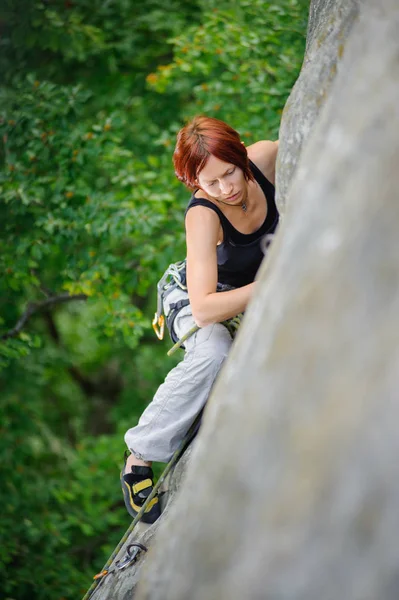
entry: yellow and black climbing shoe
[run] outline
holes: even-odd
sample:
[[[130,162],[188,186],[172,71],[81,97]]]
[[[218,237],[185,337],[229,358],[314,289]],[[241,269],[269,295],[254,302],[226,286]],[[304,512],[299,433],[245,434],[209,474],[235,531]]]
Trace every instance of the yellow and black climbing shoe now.
[[[130,515],[134,518],[138,513],[140,509],[152,491],[153,487],[153,472],[150,467],[138,466],[132,466],[131,472],[125,473],[125,467],[121,473],[121,482],[124,498],[125,505]],[[143,522],[151,524],[157,520],[161,513],[158,495],[156,495],[150,502],[141,519]]]

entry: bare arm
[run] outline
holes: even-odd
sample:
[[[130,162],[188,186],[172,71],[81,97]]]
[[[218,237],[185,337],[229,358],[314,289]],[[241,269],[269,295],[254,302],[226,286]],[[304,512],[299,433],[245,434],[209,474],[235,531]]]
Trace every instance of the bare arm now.
[[[196,324],[201,327],[233,317],[245,310],[254,290],[255,282],[234,290],[216,293],[217,279],[217,256],[216,251],[219,233],[220,222],[218,217],[214,212],[203,206],[196,206],[189,210],[186,217],[187,269],[187,280],[191,307]]]

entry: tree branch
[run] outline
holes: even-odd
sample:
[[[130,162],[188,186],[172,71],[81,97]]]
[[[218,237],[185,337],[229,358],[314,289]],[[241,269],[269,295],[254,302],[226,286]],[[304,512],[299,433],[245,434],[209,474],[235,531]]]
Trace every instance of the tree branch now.
[[[84,294],[78,294],[72,295],[65,293],[57,296],[53,296],[39,303],[29,303],[26,310],[13,328],[0,336],[0,340],[4,340],[18,335],[32,315],[47,309],[55,305],[77,300],[86,300],[87,296]]]

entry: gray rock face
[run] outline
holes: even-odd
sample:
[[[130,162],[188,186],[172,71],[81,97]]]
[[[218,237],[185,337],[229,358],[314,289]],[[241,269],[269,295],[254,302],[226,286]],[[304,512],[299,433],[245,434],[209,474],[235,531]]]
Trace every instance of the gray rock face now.
[[[125,542],[118,553],[109,569],[110,573],[101,583],[95,591],[95,600],[130,600],[134,595],[138,583],[142,575],[142,570],[147,560],[147,552],[141,552],[135,563],[126,567],[121,570],[116,569],[116,563],[123,560],[126,556],[127,547],[134,542],[138,542],[149,548],[156,538],[158,528],[164,520],[167,520],[170,508],[173,504],[176,495],[182,486],[182,482],[189,465],[194,440],[185,452],[176,466],[170,473],[167,479],[162,485],[160,493],[162,510],[162,519],[158,519],[153,525],[147,525],[143,523],[138,523]]]
[[[282,126],[279,186],[288,191],[286,216],[267,264],[263,265],[259,290],[206,410],[205,419],[182,490],[157,533],[157,539],[149,554],[135,598],[139,600],[277,599],[282,600],[396,600],[399,596],[399,482],[397,460],[399,449],[398,421],[399,417],[399,102],[399,10],[396,0],[369,1],[361,3],[313,2],[307,63],[285,112]],[[343,21],[329,28],[318,23],[339,10]],[[319,75],[326,95],[318,108],[315,98]],[[333,78],[321,76],[338,58],[340,62]],[[341,32],[344,46],[341,58],[337,50],[337,31]],[[319,36],[322,30],[329,34],[322,41]]]
[[[341,67],[341,63],[345,50],[346,41],[358,16],[359,4],[358,0],[312,0],[310,7],[307,37],[306,50],[301,73],[287,101],[284,111],[279,135],[281,142],[278,158],[277,173],[276,198],[280,212],[284,213],[287,201],[287,197],[301,152],[302,146],[311,134],[318,116],[329,94],[330,87]]]
[[[116,569],[116,563],[123,560],[126,556],[127,547],[134,542],[138,542],[149,548],[156,537],[156,532],[163,521],[167,519],[170,508],[173,504],[175,496],[181,488],[183,479],[188,467],[192,450],[192,444],[188,448],[161,488],[161,504],[163,509],[162,518],[150,526],[143,523],[139,523],[130,534],[128,538],[121,548],[109,570],[112,571],[95,591],[95,600],[130,600],[134,595],[138,583],[142,575],[142,571],[147,559],[147,553],[142,552],[135,563],[121,570]]]
[[[311,4],[307,50],[303,70],[287,104],[281,126],[278,181],[280,207],[286,207],[286,215],[268,259],[262,266],[258,291],[212,395],[181,488],[160,521],[148,556],[121,579],[98,592],[97,599],[167,600],[396,600],[399,596],[399,482],[397,460],[399,453],[399,101],[399,8],[396,0],[341,1],[315,0]],[[150,544],[156,528],[146,533]]]

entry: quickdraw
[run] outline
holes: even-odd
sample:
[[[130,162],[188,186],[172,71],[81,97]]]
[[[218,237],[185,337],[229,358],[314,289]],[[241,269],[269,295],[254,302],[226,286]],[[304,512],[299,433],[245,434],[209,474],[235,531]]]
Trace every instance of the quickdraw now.
[[[147,551],[146,547],[139,543],[133,543],[128,546],[126,550],[126,556],[121,560],[116,562],[113,569],[110,568],[117,555],[144,514],[149,504],[155,496],[168,475],[175,466],[195,436],[200,426],[203,410],[198,415],[178,448],[175,452],[154,486],[152,491],[120,541],[102,569],[102,571],[93,577],[93,583],[84,596],[82,600],[89,600],[101,586],[107,577],[121,570],[134,563],[139,557],[142,551]]]

